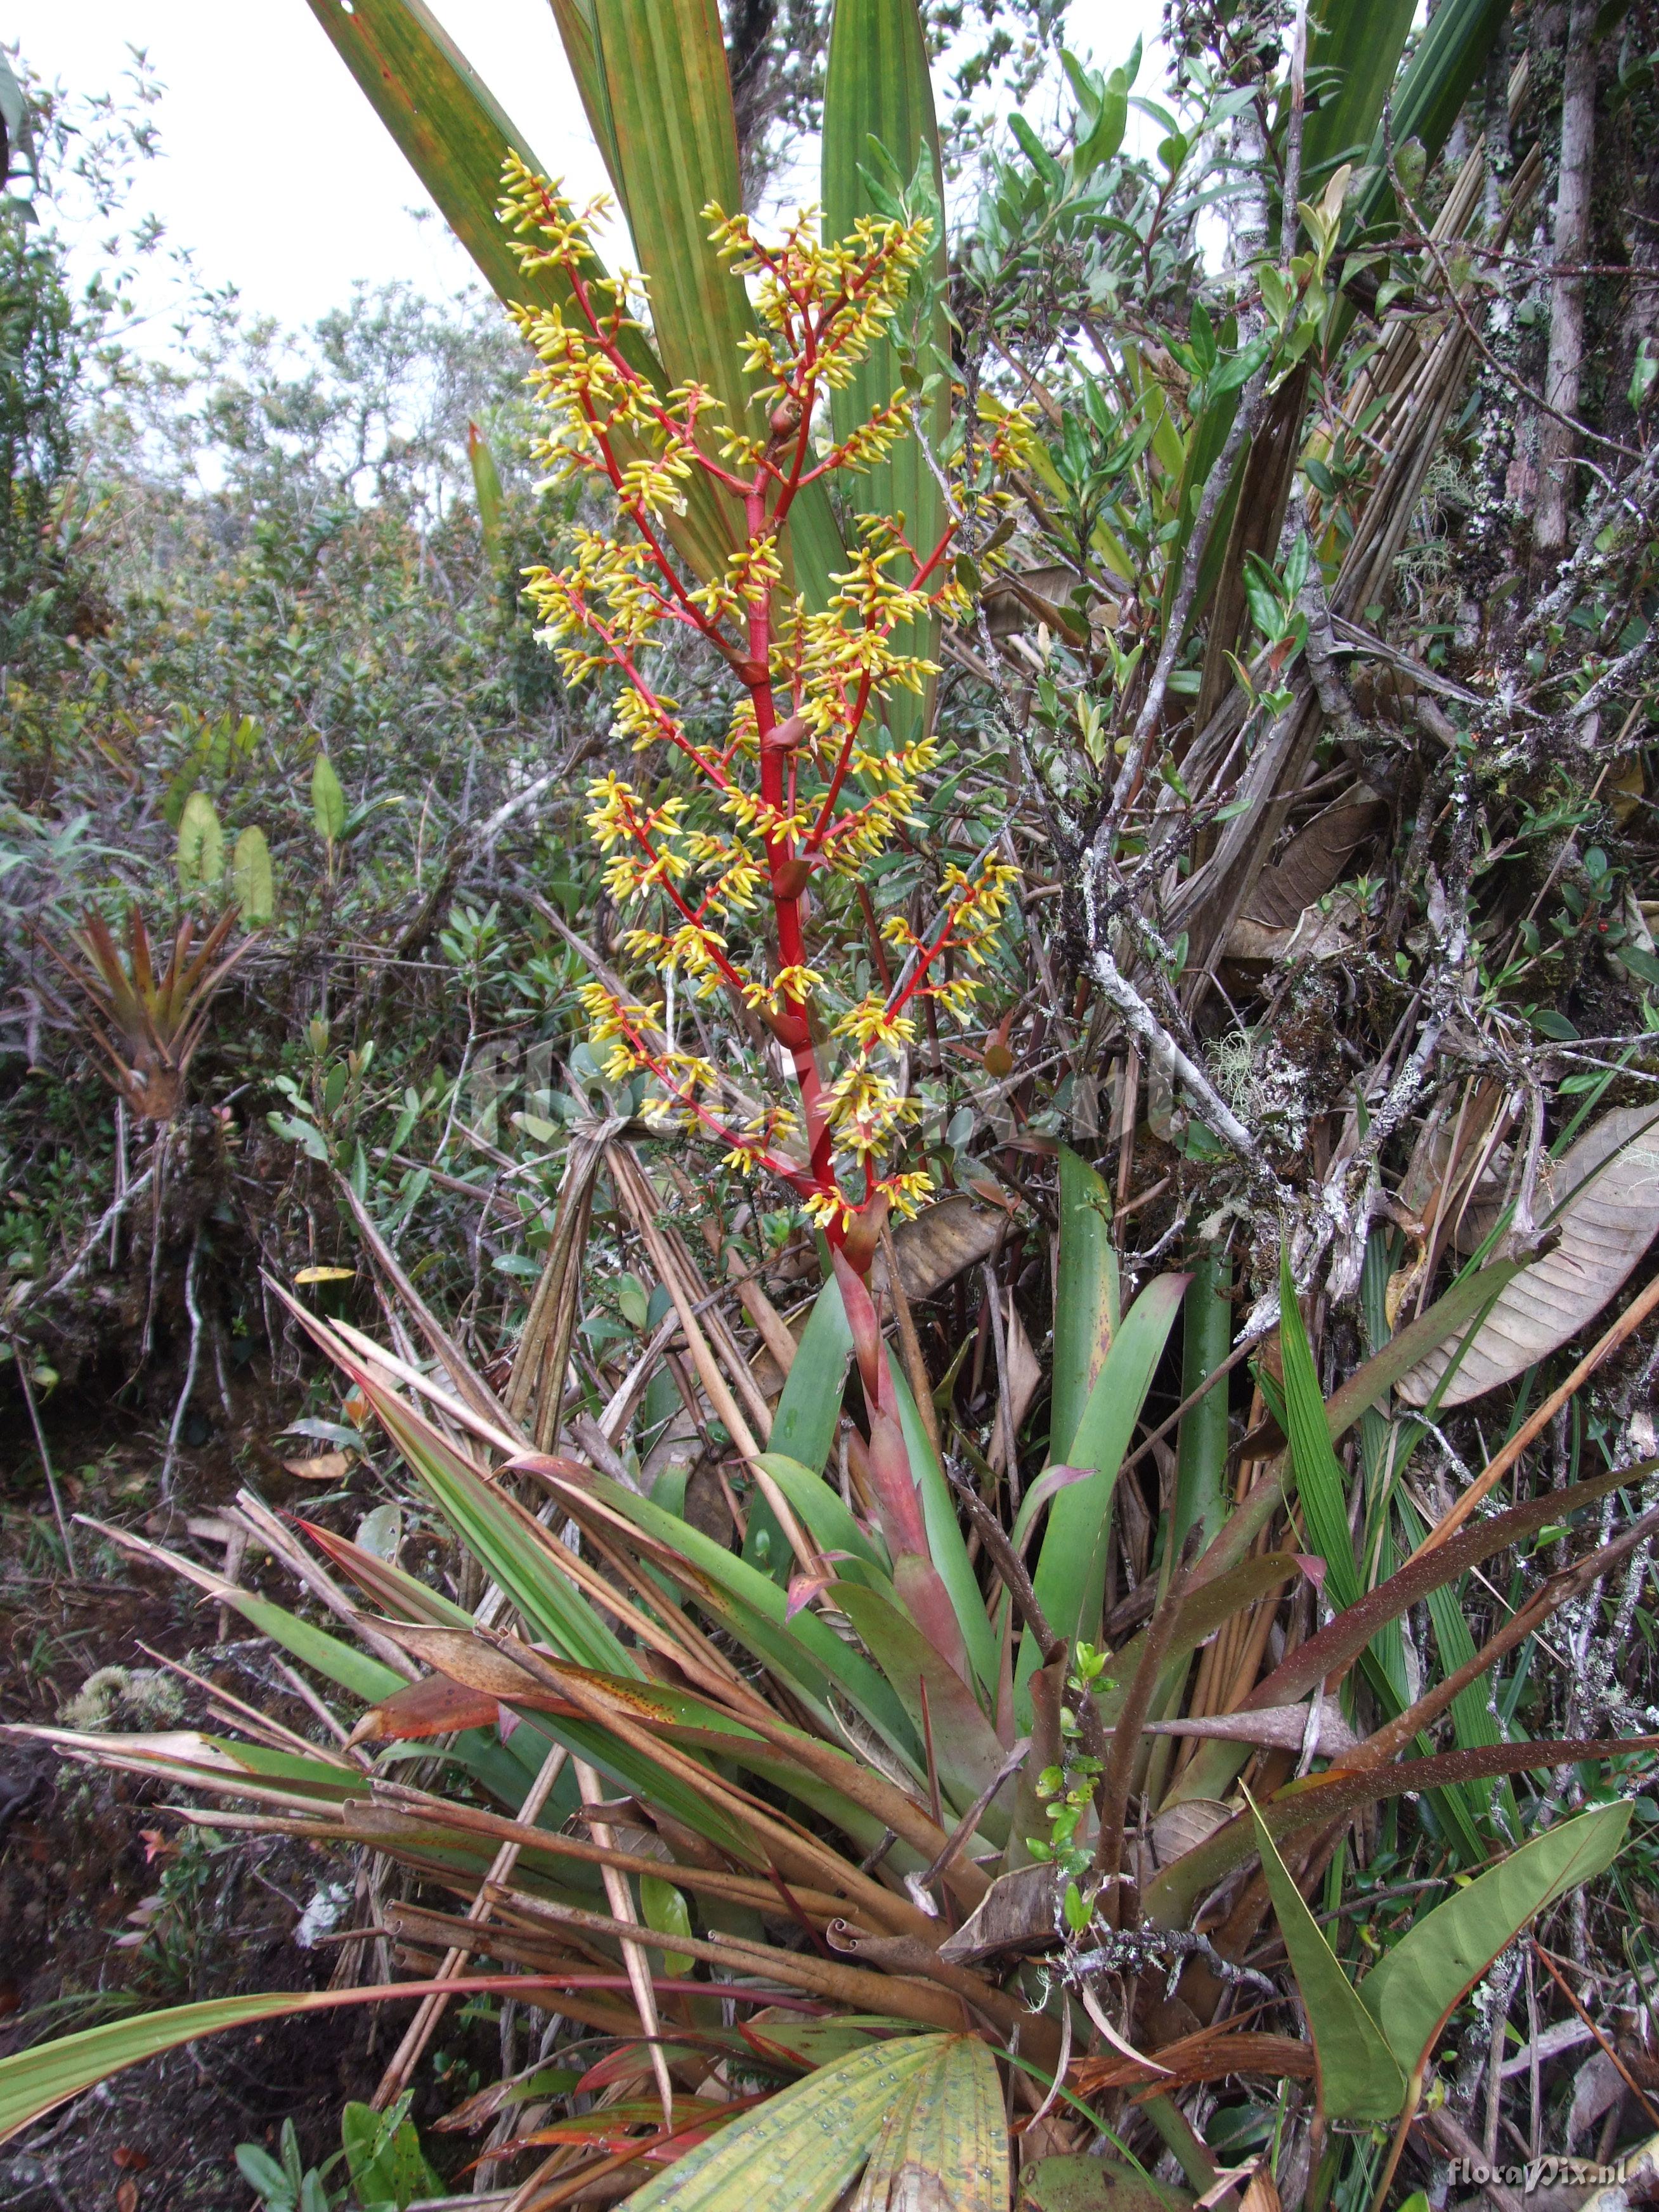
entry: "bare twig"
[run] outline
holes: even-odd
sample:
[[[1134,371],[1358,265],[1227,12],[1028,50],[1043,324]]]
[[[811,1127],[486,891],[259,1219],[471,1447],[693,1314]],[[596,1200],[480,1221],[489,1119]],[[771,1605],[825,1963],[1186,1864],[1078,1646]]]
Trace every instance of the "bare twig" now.
[[[175,1407],[168,1432],[159,1485],[163,1500],[170,1496],[171,1478],[185,1414],[194,1393],[198,1365],[202,1329],[202,1316],[197,1298],[197,1275],[201,1243],[199,1225],[192,1239],[185,1279],[184,1297],[191,1329],[185,1376]]]
[[[46,1479],[69,1573],[77,1583],[80,1578],[63,1504],[28,1370],[27,1346],[15,1335],[11,1340],[13,1355]]]

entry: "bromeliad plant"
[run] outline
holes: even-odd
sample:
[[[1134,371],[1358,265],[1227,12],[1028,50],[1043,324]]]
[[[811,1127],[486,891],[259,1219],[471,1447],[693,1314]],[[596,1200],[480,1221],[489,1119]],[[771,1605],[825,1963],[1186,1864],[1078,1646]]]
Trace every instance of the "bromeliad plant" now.
[[[195,921],[188,916],[181,922],[164,967],[158,967],[141,910],[135,902],[130,908],[125,955],[100,915],[89,910],[71,940],[74,957],[45,937],[41,942],[77,995],[74,1016],[106,1060],[108,1077],[119,1097],[139,1118],[166,1125],[184,1103],[189,1066],[201,1043],[214,1000],[233,971],[258,941],[251,934],[227,952],[223,949],[237,922],[234,908],[223,914],[197,944]]]
[[[532,1451],[404,1278],[397,1294],[449,1367],[448,1388],[348,1326],[301,1316],[399,1452],[420,1504],[500,1593],[477,1612],[322,1525],[287,1526],[245,1492],[235,1517],[333,1616],[331,1627],[129,1533],[106,1532],[136,1557],[178,1571],[304,1665],[355,1721],[329,1746],[201,1685],[220,1732],[118,1736],[44,1731],[63,1750],[189,1793],[182,1817],[385,1854],[421,1886],[380,1916],[432,1977],[402,1988],[424,2002],[381,2086],[384,2104],[404,2094],[451,1991],[501,1987],[617,2045],[580,2085],[612,2100],[550,2118],[528,2083],[503,2083],[487,2114],[533,2103],[491,2154],[538,2154],[545,2190],[580,2191],[604,2172],[667,2166],[635,2200],[720,2212],[759,2189],[799,2212],[826,2212],[852,2181],[931,2177],[951,2205],[1003,2212],[1011,2170],[995,2060],[1050,2085],[1069,2062],[1070,2110],[1149,2156],[1167,2142],[1198,2191],[1214,2186],[1215,2163],[1175,2100],[1231,2078],[1315,2082],[1317,2126],[1358,2127],[1358,2166],[1381,2166],[1364,2133],[1378,2117],[1408,2124],[1444,2021],[1528,1919],[1607,1863],[1630,1827],[1624,1802],[1558,1825],[1468,1889],[1455,1887],[1457,1802],[1483,1805],[1494,1781],[1644,1755],[1651,1737],[1529,1741],[1465,1732],[1491,1666],[1640,1550],[1659,1509],[1588,1545],[1463,1663],[1391,1702],[1389,1632],[1482,1566],[1643,1482],[1650,1468],[1619,1468],[1443,1533],[1393,1573],[1364,1588],[1346,1522],[1330,1519],[1336,1443],[1361,1417],[1408,1435],[1413,1379],[1432,1347],[1471,1335],[1515,1267],[1476,1268],[1322,1401],[1291,1299],[1282,1356],[1287,1448],[1206,1545],[1166,1546],[1148,1620],[1099,1645],[1101,1541],[1183,1284],[1157,1282],[1122,1312],[1098,1177],[1064,1153],[1050,1461],[1012,1526],[963,1493],[989,1570],[975,1571],[951,1496],[861,1280],[843,1261],[817,1296],[757,1462],[821,1563],[791,1589],[693,1525],[672,1481],[653,1495],[574,1457]],[[1359,1812],[1413,1796],[1446,1808],[1437,1874],[1449,1898],[1364,1984],[1375,2060],[1340,1966],[1308,1945],[1282,1850],[1312,1880]],[[17,2126],[105,2072],[190,2036],[345,1994],[226,2002],[91,2032],[0,2066],[0,2126]],[[1231,2021],[1221,1998],[1255,1964],[1270,1891],[1314,2024],[1314,2045]],[[1259,1630],[1310,1577],[1355,1595],[1273,1664]],[[1254,1652],[1228,1712],[1195,1705],[1194,1655],[1237,1627]],[[825,1474],[854,1360],[863,1417],[846,1435],[852,1504]],[[1260,1547],[1284,1516],[1298,1516],[1316,1553]],[[1177,1984],[1195,2028],[1159,2026],[1159,1990]],[[1145,2118],[1086,2101],[1131,2090]],[[1170,1735],[1197,1741],[1184,1770],[1165,1755]],[[690,1308],[686,1332],[701,1373],[707,1348]],[[620,1187],[641,1171],[612,1146]],[[1255,1759],[1255,1802],[1236,1787]]]
[[[915,647],[933,621],[963,619],[969,601],[951,558],[961,504],[931,544],[912,543],[903,515],[862,514],[848,562],[817,606],[795,579],[792,523],[805,495],[867,472],[912,431],[913,399],[902,385],[849,426],[829,426],[830,398],[849,387],[925,273],[933,219],[860,217],[846,240],[826,240],[809,213],[767,245],[744,216],[706,210],[732,283],[753,280],[752,430],[696,381],[663,396],[624,349],[640,327],[621,282],[592,275],[592,207],[580,218],[561,191],[512,159],[504,210],[526,273],[559,272],[570,306],[518,313],[538,364],[532,382],[556,422],[541,453],[553,475],[595,477],[616,507],[623,534],[580,530],[569,565],[530,570],[527,588],[569,682],[616,678],[615,730],[654,771],[647,791],[612,769],[592,785],[589,828],[608,861],[606,886],[629,921],[621,946],[665,982],[663,999],[634,999],[595,979],[584,994],[611,1079],[648,1076],[644,1111],[653,1127],[698,1129],[725,1146],[728,1166],[766,1170],[793,1189],[812,1221],[868,1267],[875,1213],[909,1216],[933,1186],[927,1170],[902,1165],[904,1128],[920,1112],[902,1079],[921,1007],[965,1018],[1015,871],[999,857],[945,871],[942,913],[924,933],[896,914],[882,928],[900,973],[867,980],[818,965],[811,917],[829,884],[855,884],[916,819],[922,781],[939,757],[925,715],[896,711],[903,695],[921,702],[939,667]],[[709,1054],[681,1042],[699,1001],[723,990],[738,1016],[770,1031],[792,1068],[799,1106],[745,1108]],[[696,482],[732,548],[718,574],[701,583],[674,552],[665,526]],[[688,641],[730,672],[735,702],[696,721],[666,690]],[[993,428],[977,463],[988,477],[1017,444],[1017,422]]]

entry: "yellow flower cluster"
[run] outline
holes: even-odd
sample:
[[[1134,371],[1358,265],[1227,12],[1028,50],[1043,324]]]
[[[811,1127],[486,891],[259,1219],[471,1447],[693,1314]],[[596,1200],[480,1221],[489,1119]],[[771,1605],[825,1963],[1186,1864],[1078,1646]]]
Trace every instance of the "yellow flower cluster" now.
[[[916,1098],[902,1095],[890,1079],[866,1060],[857,1060],[830,1085],[826,1094],[826,1117],[842,1147],[862,1161],[884,1150],[900,1125],[920,1118],[921,1104]]]
[[[611,896],[628,911],[621,951],[668,981],[683,976],[694,1000],[720,989],[789,1042],[801,1086],[801,1109],[732,1117],[709,1060],[679,1048],[662,1007],[630,1002],[596,982],[583,994],[594,1040],[614,1080],[648,1072],[652,1121],[718,1135],[733,1169],[765,1164],[787,1179],[831,1234],[880,1194],[900,1218],[916,1210],[932,1185],[925,1171],[883,1170],[921,1109],[879,1063],[899,1064],[915,1038],[914,1000],[965,1013],[1013,872],[993,864],[947,878],[944,921],[925,943],[893,921],[886,933],[908,957],[899,991],[847,1004],[809,954],[809,887],[816,875],[854,876],[922,820],[923,785],[939,755],[922,718],[890,702],[926,695],[939,668],[917,648],[931,620],[963,621],[971,601],[951,562],[950,543],[911,544],[901,518],[865,520],[826,605],[811,606],[789,591],[786,526],[796,495],[830,471],[866,469],[910,431],[910,401],[898,390],[837,444],[827,428],[828,394],[845,386],[904,303],[928,258],[930,224],[862,219],[846,240],[826,241],[811,210],[765,244],[745,216],[708,210],[718,250],[755,311],[746,367],[756,385],[743,421],[732,422],[703,386],[659,387],[624,283],[602,274],[587,243],[592,217],[514,159],[507,164],[501,214],[526,273],[556,279],[557,306],[516,311],[536,359],[531,381],[551,421],[537,455],[552,477],[587,474],[606,483],[624,528],[575,530],[565,563],[527,570],[526,590],[568,683],[615,677],[614,728],[635,755],[662,746],[649,797],[613,770],[590,785],[588,821]],[[670,663],[684,675],[687,636],[732,670],[735,697],[720,736],[692,725],[665,688]],[[672,548],[694,498],[726,550],[691,575]],[[972,441],[975,499],[997,473],[985,437]],[[1007,418],[988,434],[1012,451],[1018,418]],[[693,797],[673,787],[675,762],[691,771]],[[943,975],[947,951],[963,972]]]
[[[945,868],[943,885],[945,910],[943,922],[925,938],[913,930],[902,914],[890,916],[881,928],[884,938],[917,965],[918,976],[910,995],[933,999],[939,1006],[959,1018],[965,1018],[981,987],[977,975],[968,973],[947,981],[934,977],[931,964],[943,953],[963,954],[973,970],[984,968],[991,940],[1005,917],[1018,872],[1012,865],[986,859],[972,875],[953,864]]]
[[[817,391],[845,388],[904,300],[931,243],[932,225],[923,219],[906,224],[860,217],[848,238],[833,242],[822,239],[817,209],[803,209],[775,246],[758,241],[747,214],[727,215],[713,203],[705,211],[718,252],[737,278],[747,280],[758,326],[749,343],[745,366],[750,374],[763,379],[778,401],[794,398],[802,365],[810,368]],[[872,459],[903,428],[903,395],[898,394],[862,428]],[[750,446],[740,456],[752,462],[762,449]],[[744,441],[733,440],[734,455]]]
[[[784,572],[774,537],[768,535],[747,541],[738,550],[720,577],[688,594],[712,625],[746,620],[751,610],[766,605],[773,591],[782,583]]]
[[[732,1142],[723,1164],[727,1168],[746,1174],[753,1172],[769,1156],[777,1162],[781,1150],[794,1142],[799,1134],[799,1119],[787,1107],[774,1106],[745,1121],[739,1129],[732,1132]]]
[[[607,1079],[614,1082],[625,1081],[644,1064],[637,1042],[656,1019],[656,1010],[641,1004],[619,1000],[603,984],[594,980],[580,987],[579,994],[589,1023],[591,1044],[606,1050],[603,1064]]]
[[[724,975],[736,980],[737,972],[724,957],[726,940],[714,924],[750,912],[763,879],[763,862],[748,845],[687,824],[688,799],[672,794],[657,805],[647,801],[625,781],[611,771],[588,787],[587,828],[606,860],[605,888],[621,906],[653,890],[668,894],[670,927],[632,927],[622,939],[627,951],[662,968],[677,965],[701,980],[702,996],[714,989]]]

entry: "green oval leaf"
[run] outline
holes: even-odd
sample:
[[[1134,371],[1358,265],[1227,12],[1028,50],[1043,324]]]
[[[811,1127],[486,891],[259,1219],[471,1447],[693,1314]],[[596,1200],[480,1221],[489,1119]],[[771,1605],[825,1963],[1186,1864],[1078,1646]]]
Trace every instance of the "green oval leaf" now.
[[[232,882],[243,925],[248,928],[264,927],[274,919],[274,878],[268,844],[263,831],[254,825],[241,831],[234,847],[232,865]]]
[[[179,822],[176,854],[177,874],[181,889],[188,893],[203,891],[218,884],[223,876],[223,833],[216,811],[206,793],[195,789],[186,799]]]
[[[1350,2120],[1385,2120],[1395,2118],[1405,2102],[1407,2082],[1389,2046],[1324,1938],[1250,1799],[1251,1815],[1263,1871],[1296,1978],[1314,2048],[1320,2106],[1326,2117]]]
[[[344,793],[337,775],[326,755],[319,752],[313,768],[311,787],[313,826],[319,837],[329,846],[337,842],[344,830],[347,811]]]
[[[672,1883],[658,1876],[646,1875],[641,1878],[641,1906],[647,1926],[661,1934],[690,1936],[693,1934],[689,1906],[684,1893]],[[692,1955],[669,1951],[664,1953],[663,1971],[670,1978],[690,1974],[696,1963]]]

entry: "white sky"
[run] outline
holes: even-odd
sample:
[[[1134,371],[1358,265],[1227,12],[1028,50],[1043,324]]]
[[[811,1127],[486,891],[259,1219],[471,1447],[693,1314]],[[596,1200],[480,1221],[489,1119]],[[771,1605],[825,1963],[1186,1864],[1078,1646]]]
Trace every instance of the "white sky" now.
[[[302,0],[11,0],[0,34],[16,42],[35,75],[88,94],[115,88],[130,64],[129,44],[145,48],[167,94],[156,111],[162,154],[142,172],[132,212],[155,212],[173,247],[188,249],[204,283],[237,285],[246,307],[293,328],[347,301],[354,281],[403,278],[437,297],[468,281],[472,265],[434,214],[418,219],[426,197]],[[584,195],[605,181],[544,0],[435,0],[435,11],[548,168]],[[1159,0],[1073,0],[1070,42],[1108,67],[1122,59],[1137,33],[1157,35]],[[166,290],[148,286],[146,305],[165,315]],[[1139,89],[1157,89],[1144,70]]]

